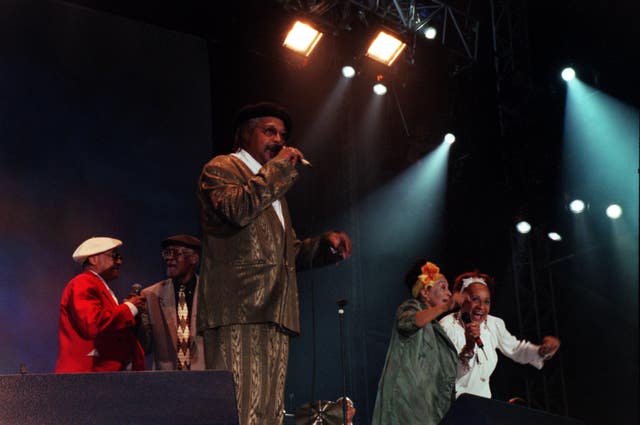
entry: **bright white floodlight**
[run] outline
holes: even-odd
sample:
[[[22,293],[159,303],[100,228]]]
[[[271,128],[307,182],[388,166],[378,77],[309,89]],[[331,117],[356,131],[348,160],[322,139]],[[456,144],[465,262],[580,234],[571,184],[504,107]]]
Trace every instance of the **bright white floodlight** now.
[[[387,88],[384,84],[380,83],[376,83],[373,87],[373,90],[376,95],[380,95],[381,96],[386,94],[387,92]]]
[[[606,212],[607,216],[612,219],[618,219],[622,214],[622,209],[619,205],[615,204],[613,204],[608,207],[607,206]]]
[[[525,234],[529,233],[531,229],[531,225],[528,222],[524,221],[520,221],[520,222],[516,224],[516,228],[520,234]]]
[[[356,73],[355,69],[351,66],[347,65],[342,68],[342,75],[346,78],[352,78],[354,77]]]
[[[431,40],[435,38],[437,34],[437,30],[433,27],[431,26],[427,26],[427,27],[424,31],[424,35],[426,38]]]
[[[446,133],[443,139],[443,141],[448,144],[450,144],[449,145],[454,143],[456,139],[455,135],[451,133]]]
[[[574,79],[576,75],[574,68],[568,67],[562,70],[561,76],[563,79],[564,80],[568,82]]]
[[[549,232],[548,234],[548,238],[552,240],[557,242],[562,240],[562,239],[561,235],[555,232]]]
[[[308,24],[300,21],[296,21],[288,33],[284,42],[283,45],[290,49],[307,57],[309,56],[321,38],[323,34]]]
[[[583,212],[585,208],[585,203],[581,200],[577,199],[572,201],[569,205],[570,210],[575,214],[579,214]]]

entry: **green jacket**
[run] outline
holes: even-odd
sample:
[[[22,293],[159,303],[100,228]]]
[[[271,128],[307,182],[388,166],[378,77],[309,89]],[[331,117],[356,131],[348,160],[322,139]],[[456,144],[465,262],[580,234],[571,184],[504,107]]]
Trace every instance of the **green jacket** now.
[[[449,409],[455,398],[455,383],[457,364],[457,353],[454,346],[438,322],[434,320],[420,329],[415,323],[415,314],[427,307],[415,299],[409,299],[400,305],[396,314],[396,320],[379,384],[373,416],[372,425],[437,425]]]

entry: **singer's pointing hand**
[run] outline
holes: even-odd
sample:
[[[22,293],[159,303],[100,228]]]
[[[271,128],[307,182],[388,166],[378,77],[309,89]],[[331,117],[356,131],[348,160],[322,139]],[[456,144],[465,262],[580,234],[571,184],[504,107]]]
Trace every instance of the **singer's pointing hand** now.
[[[541,357],[548,359],[552,357],[556,353],[560,346],[560,342],[558,338],[551,336],[546,336],[543,338],[543,342],[538,351]]]
[[[450,310],[454,308],[456,306],[460,306],[465,302],[463,301],[469,300],[469,295],[465,292],[453,292],[453,293],[448,302],[447,303],[447,309]]]
[[[123,301],[132,303],[135,307],[139,309],[143,307],[145,304],[146,300],[144,295],[135,295],[128,298]]]
[[[342,259],[350,258],[352,251],[352,243],[348,235],[343,232],[338,232],[332,231],[327,233],[325,237],[331,248],[335,251],[341,255]]]

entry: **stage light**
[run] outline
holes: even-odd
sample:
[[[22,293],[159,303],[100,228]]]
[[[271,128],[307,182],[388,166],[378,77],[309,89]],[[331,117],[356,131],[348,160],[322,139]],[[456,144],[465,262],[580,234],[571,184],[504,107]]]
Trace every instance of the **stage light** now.
[[[578,214],[583,212],[585,208],[585,203],[581,200],[577,199],[572,201],[569,205],[570,210],[575,214]]]
[[[436,28],[431,26],[427,26],[424,31],[423,33],[426,38],[431,40],[436,38],[437,32]]]
[[[387,92],[387,88],[383,83],[379,82],[373,85],[373,91],[376,95],[380,95],[381,96],[386,94]]]
[[[564,68],[561,74],[561,77],[567,82],[572,80],[575,78],[576,74],[573,68],[569,67],[565,68]]]
[[[446,133],[443,139],[444,142],[448,144],[452,144],[454,143],[456,139],[455,135],[451,133]]]
[[[355,69],[351,66],[347,65],[342,68],[342,75],[346,78],[352,78],[354,77],[356,73]]]
[[[379,74],[377,75],[376,76],[376,82],[373,87],[373,91],[376,95],[380,95],[381,96],[386,94],[387,92],[387,88],[385,83],[384,82],[384,75],[380,74]]]
[[[531,225],[526,221],[521,221],[516,224],[516,228],[520,234],[525,234],[529,233],[531,229]]]
[[[300,21],[296,21],[288,33],[283,44],[286,47],[307,57],[311,54],[312,51],[319,41],[323,34],[312,27],[311,26]]]
[[[609,218],[614,219],[618,219],[622,214],[622,209],[619,205],[615,204],[613,204],[608,206],[606,210],[606,214]]]
[[[406,46],[406,44],[393,36],[382,31],[380,31],[370,46],[366,54],[369,57],[390,67]]]
[[[562,240],[562,239],[561,235],[555,232],[549,232],[547,236],[550,239],[553,241],[557,242]]]

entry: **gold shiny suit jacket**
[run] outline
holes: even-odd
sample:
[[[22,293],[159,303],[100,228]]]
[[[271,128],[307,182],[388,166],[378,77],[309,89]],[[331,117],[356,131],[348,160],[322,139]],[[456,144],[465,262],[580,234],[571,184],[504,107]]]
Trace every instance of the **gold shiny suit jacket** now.
[[[276,323],[285,333],[299,334],[299,312],[296,270],[322,266],[340,260],[331,254],[323,236],[298,241],[292,226],[288,208],[284,196],[299,176],[294,166],[285,160],[270,160],[254,175],[242,160],[232,155],[222,155],[214,158],[204,166],[199,180],[198,195],[200,203],[203,247],[200,274],[198,313],[198,331],[233,324],[262,323]],[[285,224],[284,229],[272,205],[275,200],[281,201]]]

